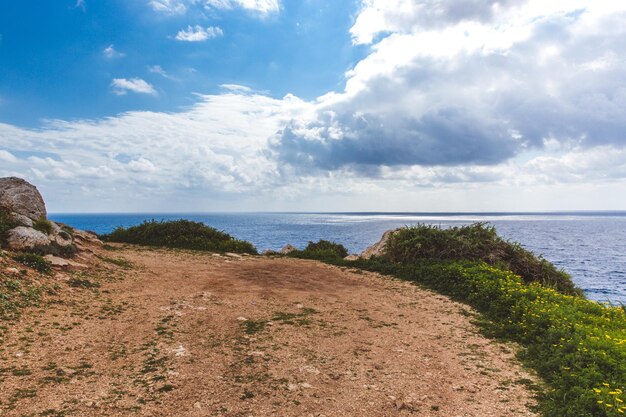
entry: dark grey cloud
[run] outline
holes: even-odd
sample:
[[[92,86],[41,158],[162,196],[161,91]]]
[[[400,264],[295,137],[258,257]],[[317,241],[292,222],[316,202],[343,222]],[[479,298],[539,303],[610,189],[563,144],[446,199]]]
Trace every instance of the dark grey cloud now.
[[[583,9],[576,8],[509,23],[527,26],[528,35],[515,38],[509,46],[473,48],[476,42],[483,41],[484,33],[479,33],[475,42],[468,33],[469,46],[448,54],[439,54],[436,48],[422,47],[420,34],[400,34],[379,42],[371,56],[357,65],[344,93],[322,103],[315,119],[306,121],[293,121],[271,141],[271,149],[279,160],[302,170],[337,170],[347,168],[370,175],[377,175],[380,167],[494,165],[504,162],[528,150],[541,150],[547,141],[556,141],[565,147],[591,148],[606,145],[620,148],[626,146],[626,42],[626,10],[616,13],[590,15]],[[455,1],[441,2],[432,0],[416,3],[442,6],[435,11],[446,16],[442,24],[469,18],[493,19],[487,12],[495,2],[475,1],[482,6],[467,11]],[[456,48],[449,40],[442,39],[442,48]],[[411,40],[416,43],[416,53],[411,50]],[[471,10],[481,16],[470,16]]]
[[[305,169],[336,170],[348,165],[364,173],[369,167],[409,165],[422,165],[427,166],[440,165],[449,166],[471,164],[494,165],[513,156],[522,144],[511,140],[510,134],[504,125],[494,125],[479,119],[462,108],[445,108],[424,115],[418,119],[412,118],[392,120],[370,115],[344,115],[299,126],[293,123],[284,128],[270,146],[280,161]],[[336,132],[341,132],[341,137],[335,137]],[[305,132],[315,132],[313,137]]]

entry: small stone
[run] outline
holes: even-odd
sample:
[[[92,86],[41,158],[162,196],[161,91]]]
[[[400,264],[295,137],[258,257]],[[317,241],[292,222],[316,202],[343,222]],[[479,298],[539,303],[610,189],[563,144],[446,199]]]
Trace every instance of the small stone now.
[[[197,409],[202,409],[202,404],[199,402],[195,402],[193,405],[194,408]]]
[[[241,317],[237,317],[238,322],[239,321],[243,321],[242,322],[249,320],[247,318],[240,316]]]

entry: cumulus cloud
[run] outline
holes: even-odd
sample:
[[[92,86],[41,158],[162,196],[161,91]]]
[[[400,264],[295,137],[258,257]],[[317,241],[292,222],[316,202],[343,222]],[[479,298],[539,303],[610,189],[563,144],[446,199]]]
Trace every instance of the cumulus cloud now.
[[[140,94],[157,95],[157,92],[151,84],[142,79],[138,78],[127,79],[125,78],[115,78],[111,83],[112,91],[117,95],[125,95],[129,92]]]
[[[214,38],[223,36],[223,32],[221,28],[217,27],[210,27],[204,28],[198,25],[193,26],[189,25],[186,29],[179,31],[175,37],[176,40],[190,42],[199,42]]]
[[[189,199],[199,201],[217,195],[239,195],[262,192],[281,182],[275,162],[266,153],[267,138],[288,120],[308,111],[310,105],[292,96],[278,99],[252,94],[243,95],[228,93],[215,96],[198,96],[198,102],[189,109],[174,113],[146,112],[132,112],[101,120],[63,121],[51,121],[40,129],[32,130],[0,123],[0,176],[19,174],[34,181],[45,189],[54,189],[55,193],[49,192],[51,204],[81,207],[93,202],[92,210],[99,204],[109,204],[106,209],[117,209],[113,201],[144,201],[144,211],[161,198],[164,205],[175,195],[181,195],[178,210],[191,209]]]
[[[121,52],[120,52],[115,49],[113,44],[111,44],[104,48],[103,53],[104,57],[108,59],[112,59],[121,58],[127,55]]]
[[[317,113],[312,120],[293,120],[272,140],[272,148],[281,161],[309,171],[351,168],[368,175],[379,175],[382,167],[424,166],[493,165],[505,162],[525,152],[543,149],[547,140],[554,140],[568,148],[605,146],[622,147],[626,144],[626,118],[621,110],[626,106],[626,54],[626,4],[617,2],[561,1],[546,2],[538,0],[519,2],[475,0],[467,10],[452,0],[390,1],[366,0],[351,30],[356,43],[372,43],[371,53],[348,72],[344,91],[321,96],[316,103]]]

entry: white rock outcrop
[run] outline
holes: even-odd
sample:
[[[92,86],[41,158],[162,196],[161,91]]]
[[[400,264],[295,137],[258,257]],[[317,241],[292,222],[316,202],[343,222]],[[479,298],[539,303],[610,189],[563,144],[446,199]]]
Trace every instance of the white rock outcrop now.
[[[361,253],[360,257],[365,259],[369,259],[374,256],[380,256],[384,255],[386,245],[392,235],[400,229],[395,229],[393,230],[389,230],[384,233],[379,241],[373,245],[367,248]]]
[[[9,247],[13,250],[28,250],[40,246],[45,246],[51,243],[51,240],[49,236],[39,231],[32,228],[22,226],[18,226],[8,232],[7,241]]]

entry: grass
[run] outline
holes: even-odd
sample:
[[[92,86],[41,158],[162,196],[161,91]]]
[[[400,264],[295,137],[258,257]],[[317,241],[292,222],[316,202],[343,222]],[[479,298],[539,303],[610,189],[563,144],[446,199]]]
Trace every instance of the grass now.
[[[8,213],[0,209],[0,247],[4,247],[7,245],[8,231],[17,226],[13,221]]]
[[[500,248],[505,255],[509,253],[500,238],[494,238],[495,231],[482,225],[476,225],[461,231],[457,229],[444,236],[433,228],[424,227],[403,229],[395,235],[386,255],[368,260],[345,261],[336,257],[330,263],[382,273],[421,284],[472,306],[482,313],[481,322],[487,334],[498,339],[517,342],[522,348],[519,358],[541,376],[547,387],[539,394],[540,410],[545,417],[597,417],[620,416],[626,414],[626,313],[623,308],[603,305],[586,299],[568,285],[559,285],[554,280],[537,277],[524,276],[511,270],[522,262],[516,259],[508,262],[487,262],[478,255],[488,253],[495,247]],[[435,242],[429,242],[424,236],[432,233]],[[529,255],[522,252],[522,259],[527,259]],[[531,265],[536,266],[536,261],[530,260]],[[514,247],[512,254],[520,249]]]
[[[10,278],[0,274],[0,320],[15,320],[19,318],[19,314],[22,308],[38,305],[41,299],[42,293],[42,288],[33,285],[23,279],[18,279]]]
[[[33,253],[20,253],[12,257],[14,260],[41,273],[45,274],[49,274],[52,270],[51,264],[45,259],[41,256],[37,254]]]
[[[43,216],[36,220],[33,224],[33,228],[47,235],[51,235],[52,234],[54,229],[52,223],[44,217]]]
[[[127,228],[119,227],[110,234],[100,237],[105,241],[163,247],[218,252],[250,253],[257,254],[256,250],[251,243],[233,238],[228,234],[200,223],[186,220],[164,221],[158,222],[153,220]]]

